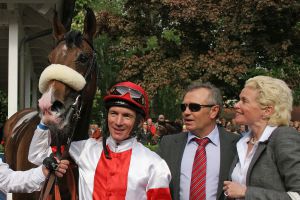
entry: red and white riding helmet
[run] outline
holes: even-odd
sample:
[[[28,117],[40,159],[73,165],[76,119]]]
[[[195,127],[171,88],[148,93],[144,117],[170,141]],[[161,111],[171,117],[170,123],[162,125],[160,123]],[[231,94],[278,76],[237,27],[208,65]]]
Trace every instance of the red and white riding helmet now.
[[[146,118],[148,117],[149,109],[148,95],[142,87],[134,83],[128,81],[126,82],[122,82],[115,85],[111,87],[107,94],[104,98],[105,105],[107,109],[111,107],[112,106],[117,106],[126,107],[134,110],[142,114],[143,117]]]

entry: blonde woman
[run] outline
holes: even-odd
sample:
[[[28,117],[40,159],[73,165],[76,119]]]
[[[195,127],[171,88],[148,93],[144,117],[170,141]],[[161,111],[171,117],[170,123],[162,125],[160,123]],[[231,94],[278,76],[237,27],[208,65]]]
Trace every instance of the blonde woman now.
[[[288,127],[291,116],[292,104],[293,99],[291,90],[284,81],[275,78],[264,76],[257,76],[248,80],[240,94],[240,100],[234,105],[236,112],[235,121],[239,124],[243,124],[248,125],[249,130],[237,144],[237,150],[238,154],[234,160],[230,172],[232,181],[224,181],[224,195],[231,199],[249,199],[253,200],[257,199],[266,200],[282,200],[299,199],[300,185],[300,136],[294,128]]]

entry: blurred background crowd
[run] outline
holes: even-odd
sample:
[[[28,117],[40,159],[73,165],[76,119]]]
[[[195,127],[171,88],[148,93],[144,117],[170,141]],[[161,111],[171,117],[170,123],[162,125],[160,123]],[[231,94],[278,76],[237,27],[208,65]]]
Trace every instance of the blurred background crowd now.
[[[155,119],[149,118],[145,121],[136,134],[138,141],[152,149],[154,146],[154,148],[165,135],[176,134],[182,132],[188,132],[182,120],[181,119],[177,119],[173,121],[169,120],[170,119],[165,118],[165,115],[161,114]],[[248,127],[245,125],[237,125],[233,119],[227,119],[222,117],[217,120],[218,125],[224,128],[228,131],[237,134],[242,134],[248,131]],[[96,124],[91,124],[89,133],[90,137],[97,138],[101,136],[101,127]],[[293,127],[300,133],[300,121],[290,121],[290,126]]]

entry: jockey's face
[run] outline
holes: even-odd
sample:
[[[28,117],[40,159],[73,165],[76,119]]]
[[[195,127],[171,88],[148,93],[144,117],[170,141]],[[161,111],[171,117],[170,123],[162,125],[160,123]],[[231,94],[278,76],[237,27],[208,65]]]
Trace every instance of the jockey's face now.
[[[130,109],[122,107],[114,106],[113,106],[109,108],[108,115],[108,126],[111,137],[117,142],[120,142],[130,137],[132,131],[135,124],[136,116],[136,112]]]

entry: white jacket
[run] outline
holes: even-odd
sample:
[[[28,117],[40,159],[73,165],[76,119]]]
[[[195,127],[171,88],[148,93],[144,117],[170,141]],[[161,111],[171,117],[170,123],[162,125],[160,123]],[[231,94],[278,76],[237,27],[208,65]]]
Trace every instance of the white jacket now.
[[[0,190],[5,193],[10,192],[22,192],[31,193],[31,192],[40,190],[45,179],[45,177],[42,171],[42,166],[25,171],[14,171],[11,169],[9,167],[6,163],[3,163],[1,157],[0,160]]]
[[[115,173],[112,173],[111,169],[103,167],[107,180],[106,191],[102,190],[107,199],[111,198],[110,195],[114,197],[113,199],[120,199],[120,196],[113,191],[126,188],[125,189],[126,196],[121,199],[135,200],[146,200],[148,195],[149,199],[161,192],[169,191],[169,183],[171,179],[171,175],[168,167],[165,161],[156,154],[145,147],[134,138],[129,139],[117,144],[115,142],[110,136],[107,141],[107,143],[111,151],[117,155],[130,150],[131,150],[128,174],[124,177],[121,176],[122,172],[117,172],[117,178],[114,177]],[[84,200],[93,199],[95,173],[97,166],[101,159],[105,159],[102,153],[102,139],[96,140],[92,138],[87,140],[72,142],[70,149],[70,154],[78,166],[79,170],[79,199]],[[45,157],[51,154],[50,142],[49,137],[50,133],[49,130],[43,130],[37,127],[30,146],[28,159],[35,164],[40,164]],[[116,180],[125,178],[127,181],[126,185],[121,186]],[[118,165],[118,158],[112,158],[113,165]],[[171,197],[163,196],[165,200],[171,199]]]

